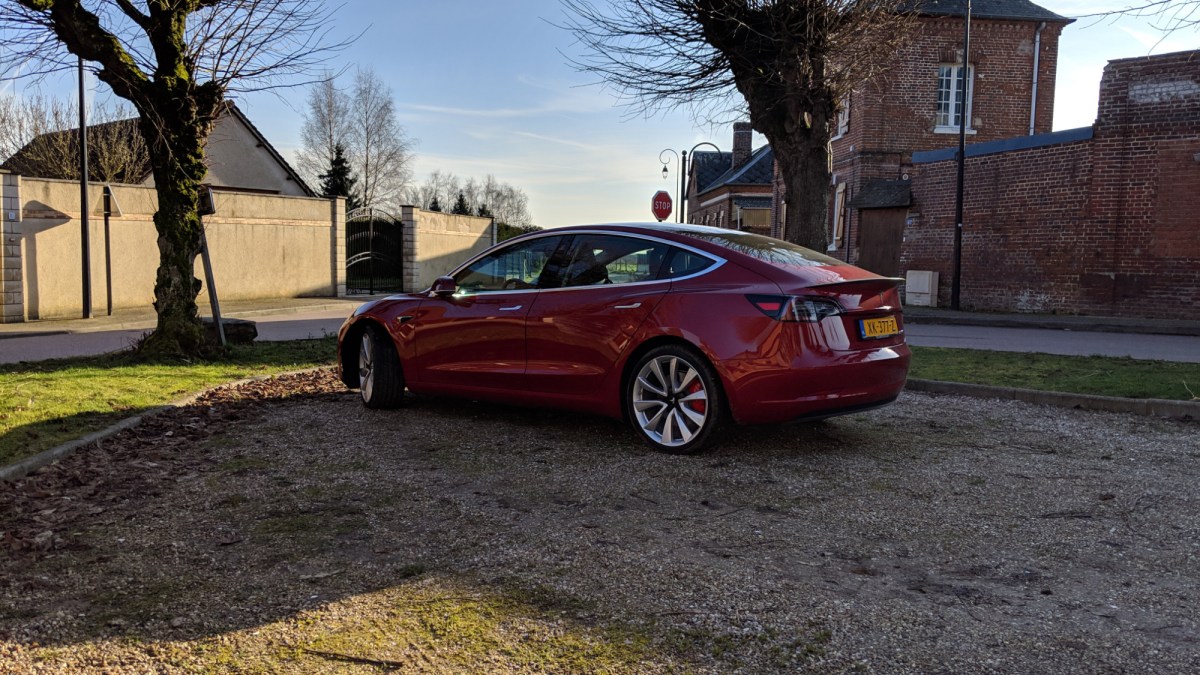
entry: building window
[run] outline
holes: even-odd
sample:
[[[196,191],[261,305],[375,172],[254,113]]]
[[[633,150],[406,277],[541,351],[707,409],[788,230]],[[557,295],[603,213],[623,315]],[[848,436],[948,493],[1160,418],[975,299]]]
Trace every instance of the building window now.
[[[835,133],[831,140],[839,139],[847,133],[849,128],[850,114],[850,96],[846,95],[840,101],[836,119],[836,124]]]
[[[962,64],[942,64],[939,68],[937,99],[937,111],[935,123],[935,132],[942,132],[958,131],[962,117],[962,108],[960,98],[960,89],[962,82]],[[967,129],[971,127],[974,67],[970,66],[967,74],[966,113]]]
[[[836,188],[834,199],[832,218],[831,236],[828,250],[833,251],[838,249],[843,238],[845,222],[844,216],[846,196],[846,183],[839,183]]]

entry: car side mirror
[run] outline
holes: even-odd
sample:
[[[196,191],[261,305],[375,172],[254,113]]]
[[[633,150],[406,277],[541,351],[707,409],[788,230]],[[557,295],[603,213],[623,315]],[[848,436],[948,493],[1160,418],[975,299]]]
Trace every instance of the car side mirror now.
[[[455,280],[449,276],[444,276],[436,279],[433,283],[431,289],[431,293],[436,296],[445,297],[453,295],[457,289]]]

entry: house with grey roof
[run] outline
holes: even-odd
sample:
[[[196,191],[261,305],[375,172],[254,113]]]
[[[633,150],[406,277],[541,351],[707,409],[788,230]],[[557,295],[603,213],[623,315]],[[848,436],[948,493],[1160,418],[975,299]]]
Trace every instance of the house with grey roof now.
[[[749,122],[734,123],[733,152],[695,151],[691,161],[687,188],[688,222],[769,234],[772,197],[772,180],[774,169],[774,155],[770,146],[764,145],[756,150],[752,149],[752,131]]]

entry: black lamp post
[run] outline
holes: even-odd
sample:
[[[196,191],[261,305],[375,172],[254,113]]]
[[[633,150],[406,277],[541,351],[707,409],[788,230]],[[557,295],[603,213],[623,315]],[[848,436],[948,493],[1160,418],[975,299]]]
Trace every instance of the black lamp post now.
[[[956,222],[954,237],[954,253],[951,295],[951,310],[960,310],[961,271],[962,259],[963,214],[965,171],[965,140],[968,117],[968,102],[967,95],[970,68],[969,61],[970,43],[971,1],[967,0],[964,27],[963,56],[959,92],[960,121],[957,160]]]
[[[695,150],[699,147],[706,145],[713,148],[719,155],[722,151],[716,145],[710,142],[699,142],[691,148],[691,150],[683,153],[684,176],[685,180],[690,174],[690,168],[687,162],[688,153],[691,153],[693,165],[694,161]],[[685,206],[689,187],[685,181],[683,190],[684,196],[684,200],[681,204],[681,211],[683,211]],[[683,213],[683,217],[686,221],[686,213]]]
[[[82,268],[82,318],[88,319],[93,318],[90,266],[90,237],[88,211],[88,153],[86,121],[84,73],[83,58],[79,56],[78,61],[79,101],[80,193]]]
[[[668,148],[660,151],[659,160],[663,165],[662,172],[664,180],[668,178],[668,160],[664,159],[664,155],[669,153],[675,156],[677,163],[677,173],[679,173],[679,185],[676,196],[676,206],[677,222],[682,222],[683,203],[681,200],[682,191],[684,183],[684,177],[681,169],[682,163],[679,155],[675,150]]]

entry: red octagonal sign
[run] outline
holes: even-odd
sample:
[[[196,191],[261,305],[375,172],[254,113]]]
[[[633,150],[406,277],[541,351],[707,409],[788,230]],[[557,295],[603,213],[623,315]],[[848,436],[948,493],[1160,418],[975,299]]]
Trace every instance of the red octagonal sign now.
[[[656,219],[660,222],[667,219],[672,215],[673,205],[672,199],[668,192],[660,190],[653,196],[651,208],[652,213]]]

